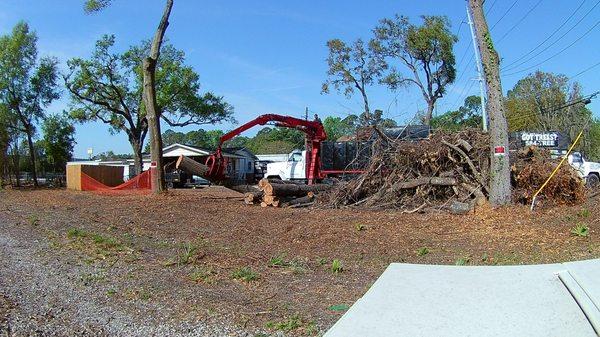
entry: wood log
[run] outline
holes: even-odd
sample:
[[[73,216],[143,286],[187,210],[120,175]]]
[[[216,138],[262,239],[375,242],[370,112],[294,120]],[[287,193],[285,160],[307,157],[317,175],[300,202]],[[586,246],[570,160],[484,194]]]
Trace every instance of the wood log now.
[[[272,205],[273,203],[276,199],[274,196],[270,195],[264,195],[263,198],[263,202],[267,203],[267,205]]]
[[[291,206],[299,204],[309,203],[314,201],[314,194],[312,195],[308,195],[306,196],[293,199],[286,203],[285,206]]]
[[[180,155],[176,163],[176,168],[183,170],[188,173],[202,177],[208,172],[209,168],[205,165],[183,155]]]
[[[273,184],[269,183],[264,185],[263,190],[266,195],[272,195],[280,197],[288,197],[292,196],[299,197],[306,196],[308,192],[318,193],[319,192],[329,190],[333,185],[322,184],[308,185],[284,184]]]

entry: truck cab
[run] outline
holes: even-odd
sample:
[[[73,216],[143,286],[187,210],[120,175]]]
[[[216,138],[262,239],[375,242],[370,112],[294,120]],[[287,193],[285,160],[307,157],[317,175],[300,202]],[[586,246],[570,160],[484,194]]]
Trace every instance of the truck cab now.
[[[587,186],[591,188],[596,188],[600,186],[600,163],[592,162],[585,159],[583,155],[579,152],[573,152],[568,158],[569,163],[585,181]]]
[[[306,180],[306,165],[305,161],[306,155],[306,151],[295,150],[289,154],[287,161],[280,162],[276,162],[268,163],[266,173],[263,175],[267,178],[278,178],[284,180]]]

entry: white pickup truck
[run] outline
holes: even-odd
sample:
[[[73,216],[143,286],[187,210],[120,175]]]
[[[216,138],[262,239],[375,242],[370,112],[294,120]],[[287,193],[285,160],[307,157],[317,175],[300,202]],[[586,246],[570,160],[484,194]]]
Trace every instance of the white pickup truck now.
[[[279,162],[268,163],[266,173],[263,175],[267,178],[278,178],[284,180],[302,180],[306,179],[305,161],[306,151],[301,151],[297,150],[290,153],[287,161]]]
[[[600,163],[592,162],[586,160],[581,153],[577,152],[573,152],[568,158],[569,163],[578,173],[585,180],[588,187],[592,188],[596,188],[600,186]]]

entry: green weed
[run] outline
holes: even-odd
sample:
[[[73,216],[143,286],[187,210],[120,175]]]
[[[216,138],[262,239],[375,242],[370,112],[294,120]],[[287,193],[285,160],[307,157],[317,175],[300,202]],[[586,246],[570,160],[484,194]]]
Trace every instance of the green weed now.
[[[256,272],[253,271],[248,267],[237,268],[232,274],[231,277],[234,279],[243,280],[241,281],[249,282],[258,280],[261,276]]]
[[[583,209],[578,213],[579,217],[585,218],[589,218],[591,214],[592,213],[588,210],[590,209]]]
[[[361,231],[366,230],[366,226],[362,224],[358,223],[355,225],[355,229],[358,231]]]
[[[287,319],[279,322],[270,321],[265,324],[266,327],[270,329],[281,330],[285,332],[289,332],[296,329],[300,328],[302,325],[302,321],[299,315],[295,314]]]
[[[349,306],[345,304],[339,304],[337,305],[333,305],[328,307],[328,310],[335,311],[345,311],[349,309]]]
[[[468,264],[470,260],[468,257],[460,257],[462,258],[457,259],[455,263],[455,265],[459,266],[463,266]]]
[[[422,247],[417,250],[417,256],[424,256],[430,253],[429,249],[427,247]]]
[[[326,262],[328,262],[326,258],[319,258],[318,257],[317,262],[319,265],[319,266],[323,266],[324,265],[328,263]]]
[[[587,225],[580,223],[579,223],[574,227],[570,230],[570,232],[571,234],[579,237],[588,237],[589,235],[589,228]]]
[[[337,259],[334,259],[332,262],[331,268],[331,272],[335,274],[341,273],[345,270],[341,261]]]
[[[196,282],[212,283],[212,276],[216,275],[216,273],[212,268],[208,267],[203,267],[201,268],[196,268],[190,275],[190,279]]]
[[[37,215],[33,214],[32,214],[28,216],[28,221],[31,226],[35,226],[39,225],[39,219]]]
[[[281,254],[279,255],[271,258],[268,263],[269,267],[285,267],[289,266],[289,262],[285,260],[285,254]]]
[[[70,238],[86,237],[88,233],[83,230],[75,228],[72,228],[67,231],[67,237]]]

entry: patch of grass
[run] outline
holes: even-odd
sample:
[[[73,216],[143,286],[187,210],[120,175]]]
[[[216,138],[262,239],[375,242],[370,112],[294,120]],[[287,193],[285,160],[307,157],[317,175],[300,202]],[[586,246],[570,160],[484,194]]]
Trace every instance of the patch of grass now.
[[[190,279],[193,281],[197,282],[212,283],[213,279],[212,277],[217,274],[216,273],[211,267],[199,267],[201,268],[196,268],[190,275]]]
[[[335,274],[338,274],[343,272],[345,270],[341,261],[337,259],[334,259],[332,262],[331,268],[331,272]]]
[[[249,267],[243,267],[235,270],[230,276],[234,279],[241,280],[247,282],[255,281],[259,279],[260,275],[256,272],[252,271]]]
[[[317,262],[319,265],[319,266],[323,266],[324,265],[328,263],[326,262],[328,262],[326,258],[319,258],[318,257]]]
[[[481,260],[481,261],[485,263],[486,262],[488,261],[488,256],[487,252],[483,254]]]
[[[316,335],[318,332],[318,328],[315,323],[314,321],[311,321],[307,323],[304,329],[306,334],[312,336],[312,335]]]
[[[430,253],[429,249],[427,247],[422,247],[417,250],[417,256],[424,256]]]
[[[362,231],[366,230],[366,226],[363,224],[358,223],[356,224],[355,225],[355,229],[358,231]]]
[[[302,325],[302,321],[299,315],[296,314],[282,321],[277,322],[273,321],[270,321],[265,324],[266,327],[270,329],[280,330],[285,332],[289,332],[296,329],[300,328]]]
[[[468,264],[470,261],[471,260],[467,257],[462,257],[458,259],[457,259],[455,263],[455,265],[459,266],[463,266]]]
[[[91,237],[94,243],[103,246],[107,248],[116,248],[120,246],[119,242],[115,239],[111,237],[106,237],[99,234],[93,234]]]
[[[28,217],[28,221],[29,225],[34,226],[40,225],[39,224],[39,218],[38,216],[34,214],[30,214]]]
[[[495,253],[493,257],[493,265],[517,265],[522,263],[521,257],[520,257],[516,254],[512,252],[507,254],[505,253]]]
[[[109,289],[106,291],[106,295],[109,297],[111,297],[115,295],[116,294],[116,290],[114,289]]]
[[[67,237],[70,238],[80,238],[87,237],[88,233],[83,230],[76,228],[72,228],[67,231]]]
[[[588,237],[589,235],[589,227],[586,225],[582,223],[578,223],[575,227],[573,227],[570,231],[571,234],[579,237]]]
[[[195,244],[190,242],[186,242],[181,245],[177,250],[176,256],[170,260],[165,263],[166,266],[178,265],[178,266],[190,264],[195,262],[195,258],[199,249],[199,246]]]
[[[285,267],[289,266],[289,262],[285,260],[286,255],[284,254],[280,254],[280,255],[273,257],[269,260],[268,265],[270,267]]]
[[[143,289],[138,293],[139,299],[140,299],[144,301],[149,301],[147,300],[151,299],[152,295],[149,291]]]
[[[592,213],[588,210],[590,209],[582,209],[578,214],[579,217],[584,218],[589,218],[591,214]]]
[[[80,280],[83,284],[83,285],[87,286],[93,283],[100,282],[106,279],[106,275],[101,271],[97,272],[91,273],[82,273],[80,276]]]

